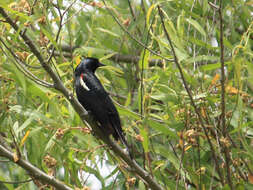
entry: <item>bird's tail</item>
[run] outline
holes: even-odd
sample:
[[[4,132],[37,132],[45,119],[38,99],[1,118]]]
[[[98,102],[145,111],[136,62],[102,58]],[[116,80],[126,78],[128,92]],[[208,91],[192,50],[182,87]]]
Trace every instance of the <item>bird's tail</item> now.
[[[115,126],[115,130],[120,140],[124,145],[126,148],[131,159],[133,159],[133,157],[132,152],[131,152],[128,144],[125,138],[125,136],[124,136],[122,131],[121,131],[116,127]]]

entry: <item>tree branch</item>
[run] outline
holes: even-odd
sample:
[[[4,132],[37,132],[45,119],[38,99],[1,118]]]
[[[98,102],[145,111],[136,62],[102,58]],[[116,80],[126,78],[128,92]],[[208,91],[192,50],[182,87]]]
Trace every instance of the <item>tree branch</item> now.
[[[29,172],[29,175],[43,182],[51,185],[60,190],[71,190],[73,189],[69,187],[63,183],[57,180],[53,177],[48,175],[33,165],[29,162],[20,158],[19,159],[16,163],[14,160],[14,154],[6,148],[0,144],[0,156],[2,156],[9,159],[10,160],[20,166],[24,169]]]
[[[226,110],[225,105],[225,70],[224,55],[224,51],[223,32],[223,25],[222,6],[222,0],[220,0],[219,8],[218,10],[219,14],[220,26],[220,53],[221,71],[221,121],[223,137],[226,138],[227,138],[226,117],[225,115]],[[226,166],[226,173],[227,181],[229,185],[231,190],[233,190],[234,189],[233,184],[231,177],[230,164],[230,157],[228,147],[224,144],[222,144],[224,151]]]
[[[17,181],[4,181],[0,180],[0,183],[12,184],[16,184],[27,183],[32,181],[32,179],[27,179],[29,180]]]

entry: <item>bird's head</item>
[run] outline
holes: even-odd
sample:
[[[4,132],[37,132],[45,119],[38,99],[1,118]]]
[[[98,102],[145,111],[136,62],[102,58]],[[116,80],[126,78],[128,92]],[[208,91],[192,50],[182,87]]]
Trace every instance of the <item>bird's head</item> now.
[[[88,72],[92,72],[94,73],[97,68],[101,66],[105,66],[104,64],[100,63],[98,59],[96,58],[86,57],[88,58],[84,58],[76,68],[75,71],[75,76],[79,76],[82,74],[80,73]]]

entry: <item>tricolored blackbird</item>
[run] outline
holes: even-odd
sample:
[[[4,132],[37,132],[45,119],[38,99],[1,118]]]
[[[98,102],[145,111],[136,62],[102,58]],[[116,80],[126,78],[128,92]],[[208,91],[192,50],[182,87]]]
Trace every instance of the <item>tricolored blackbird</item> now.
[[[75,85],[77,97],[82,106],[90,113],[91,113],[94,118],[98,123],[101,128],[105,134],[110,135],[112,134],[115,140],[120,140],[126,147],[128,151],[130,156],[132,157],[129,151],[128,145],[124,136],[118,112],[111,99],[94,73],[97,68],[105,64],[100,63],[98,59],[89,57],[83,59],[80,64],[76,67],[75,72]]]

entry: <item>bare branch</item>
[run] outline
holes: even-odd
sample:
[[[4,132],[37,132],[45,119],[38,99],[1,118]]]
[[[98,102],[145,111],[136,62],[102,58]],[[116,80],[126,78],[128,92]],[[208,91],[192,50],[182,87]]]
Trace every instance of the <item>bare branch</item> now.
[[[27,179],[29,180],[17,181],[4,181],[0,180],[0,183],[12,184],[16,184],[27,183],[32,181],[32,179]]]
[[[222,0],[220,0],[219,8],[218,10],[219,14],[220,26],[220,53],[221,71],[221,121],[223,137],[226,138],[227,138],[227,132],[225,110],[226,109],[225,104],[225,70],[224,51],[223,32],[223,25],[222,6]],[[234,189],[233,184],[231,177],[230,164],[230,157],[228,147],[225,146],[227,145],[223,145],[224,153],[225,157],[226,169],[226,173],[227,181],[229,185],[231,190],[233,190]]]
[[[30,176],[31,176],[46,183],[51,185],[60,190],[72,190],[72,189],[61,182],[57,180],[52,176],[50,176],[45,173],[36,167],[34,166],[29,162],[20,158],[19,159],[16,163],[14,160],[14,154],[10,151],[0,144],[0,156],[7,158],[18,165],[25,169],[25,170],[29,172]]]
[[[132,1],[128,0],[128,3],[131,15],[132,15],[134,21],[136,21],[136,17],[134,11],[132,7],[131,2]]]

